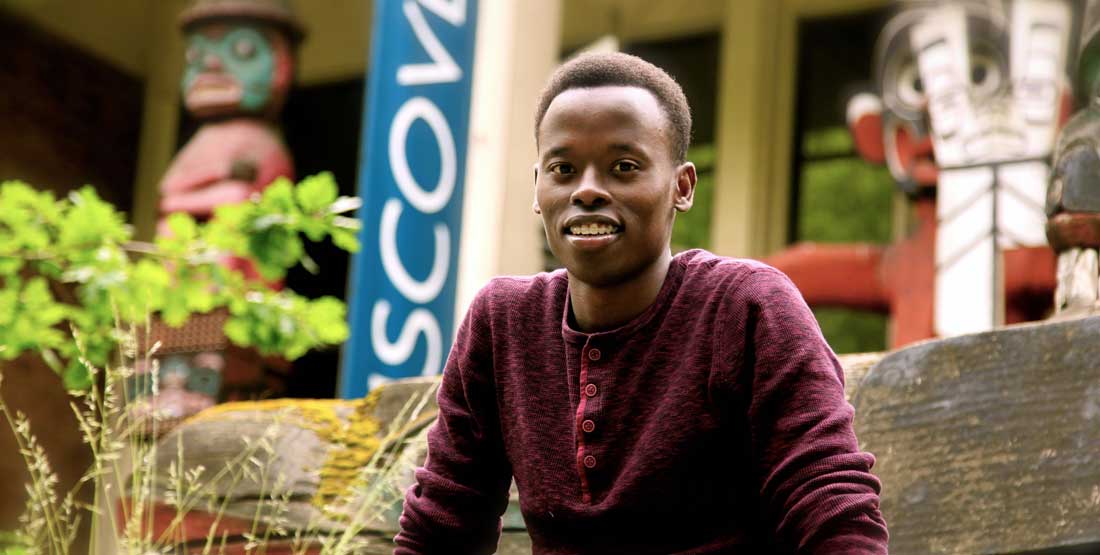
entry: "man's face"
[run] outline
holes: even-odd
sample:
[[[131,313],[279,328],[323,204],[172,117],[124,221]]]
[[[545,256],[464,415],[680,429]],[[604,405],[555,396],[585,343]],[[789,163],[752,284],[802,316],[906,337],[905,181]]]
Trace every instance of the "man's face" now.
[[[541,123],[538,139],[539,149],[535,189],[535,211],[541,214],[551,250],[575,279],[594,286],[609,286],[628,281],[649,267],[668,249],[675,212],[690,209],[696,176],[692,163],[678,164],[671,154],[669,121],[655,97],[647,90],[635,87],[607,87],[565,90],[552,101]]]

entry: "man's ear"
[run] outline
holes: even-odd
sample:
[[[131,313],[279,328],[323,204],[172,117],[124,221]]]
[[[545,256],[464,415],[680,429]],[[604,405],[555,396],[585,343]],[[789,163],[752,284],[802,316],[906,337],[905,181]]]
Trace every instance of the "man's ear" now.
[[[533,201],[532,209],[534,213],[541,216],[541,209],[538,203],[537,196],[536,194]],[[534,163],[533,167],[534,177],[534,184],[537,189],[538,175],[538,165]]]
[[[676,187],[674,205],[675,209],[680,212],[686,212],[692,207],[694,194],[697,181],[697,174],[695,166],[692,162],[685,162],[678,167],[676,177]]]

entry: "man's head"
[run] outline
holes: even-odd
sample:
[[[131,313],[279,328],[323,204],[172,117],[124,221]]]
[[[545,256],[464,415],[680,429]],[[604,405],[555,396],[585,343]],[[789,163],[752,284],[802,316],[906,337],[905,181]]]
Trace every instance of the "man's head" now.
[[[547,110],[554,99],[566,90],[607,86],[637,87],[649,91],[659,103],[667,119],[668,141],[676,162],[684,162],[691,139],[692,122],[690,109],[685,95],[675,80],[662,69],[638,57],[622,53],[603,53],[578,56],[560,67],[551,77],[541,94],[536,112],[535,125],[536,142],[539,138],[539,131]]]
[[[654,265],[668,250],[675,213],[690,209],[696,180],[695,166],[684,161],[690,136],[690,113],[682,90],[664,71],[638,58],[623,54],[593,54],[577,58],[557,69],[543,93],[536,116],[536,138],[540,155],[536,167],[535,211],[542,216],[550,248],[574,277],[592,286],[605,287],[627,282]]]

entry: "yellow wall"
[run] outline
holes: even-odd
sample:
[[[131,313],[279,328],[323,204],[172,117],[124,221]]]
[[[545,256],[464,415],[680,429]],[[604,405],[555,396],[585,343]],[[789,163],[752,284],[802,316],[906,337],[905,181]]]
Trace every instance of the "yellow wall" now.
[[[793,129],[797,67],[797,26],[799,19],[848,13],[883,6],[889,0],[727,0],[723,26],[717,135],[716,187],[713,207],[712,248],[717,253],[733,256],[760,257],[784,247],[789,218],[791,143]]]
[[[80,48],[145,81],[146,86],[132,218],[139,239],[151,237],[156,213],[156,186],[175,152],[180,107],[178,85],[182,69],[183,43],[177,23],[178,15],[186,4],[186,0],[0,0],[0,7]],[[351,78],[363,75],[368,54],[371,2],[367,0],[294,0],[293,5],[310,34],[299,52],[298,83],[309,84]]]
[[[564,49],[571,50],[588,44],[605,35],[615,35],[621,42],[650,41],[717,31],[721,26],[726,3],[722,0],[564,0],[562,9],[561,44]]]
[[[788,215],[791,145],[795,93],[797,20],[878,7],[889,0],[684,0],[678,3],[656,0],[561,0],[561,25],[558,46],[571,50],[610,33],[623,41],[653,40],[706,32],[722,32],[722,44],[717,134],[716,188],[713,209],[712,249],[724,255],[761,256],[784,246]],[[155,210],[155,187],[173,154],[178,123],[178,82],[183,45],[174,21],[185,0],[2,0],[3,6],[147,81],[147,86],[138,177],[135,186],[135,221],[141,237],[149,235]],[[307,84],[343,79],[360,75],[367,64],[371,8],[369,0],[294,0],[294,5],[311,34],[300,50],[298,81]],[[482,0],[484,8],[512,0]],[[551,0],[513,0],[519,2],[542,2]]]
[[[565,0],[562,21],[562,46],[571,50],[609,33],[624,42],[661,39],[707,32],[721,32],[722,40],[717,131],[716,189],[712,211],[711,247],[717,253],[733,256],[763,256],[785,246],[789,218],[791,141],[794,119],[797,54],[797,24],[799,19],[847,13],[884,6],[890,0],[686,0],[679,2],[652,0]]]
[[[148,14],[161,0],[154,2],[145,0],[0,0],[0,7],[25,19],[53,34],[64,38],[84,50],[135,76],[144,76],[147,63],[147,54],[144,48],[147,31]]]

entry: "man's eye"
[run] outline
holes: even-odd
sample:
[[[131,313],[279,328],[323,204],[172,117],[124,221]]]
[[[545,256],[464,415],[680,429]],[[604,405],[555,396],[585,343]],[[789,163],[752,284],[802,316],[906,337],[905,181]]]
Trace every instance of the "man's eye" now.
[[[635,171],[639,169],[639,167],[636,163],[628,161],[617,161],[612,167],[613,172],[621,173]]]
[[[553,164],[548,170],[552,173],[560,175],[569,175],[575,173],[575,169],[570,164],[562,163],[557,164]]]

